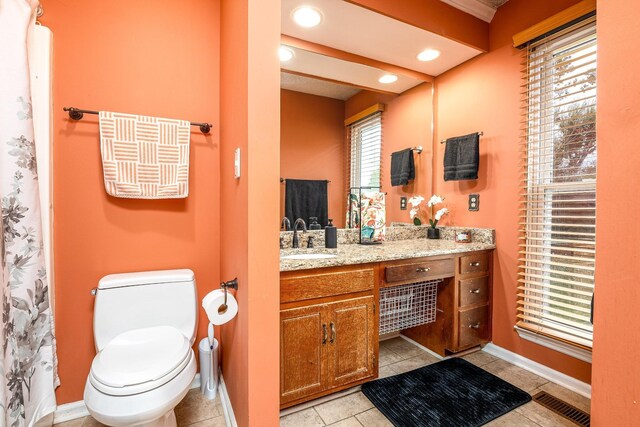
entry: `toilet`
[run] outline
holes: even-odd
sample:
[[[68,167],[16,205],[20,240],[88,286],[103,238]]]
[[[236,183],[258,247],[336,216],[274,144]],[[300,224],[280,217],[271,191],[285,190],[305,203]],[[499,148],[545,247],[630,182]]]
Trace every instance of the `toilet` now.
[[[176,423],[174,408],[184,397],[190,388],[196,373],[196,360],[192,348],[195,338],[198,317],[196,282],[192,270],[182,269],[107,275],[100,280],[95,295],[93,329],[97,354],[94,358],[84,391],[84,401],[91,416],[101,423],[111,426],[175,427]]]

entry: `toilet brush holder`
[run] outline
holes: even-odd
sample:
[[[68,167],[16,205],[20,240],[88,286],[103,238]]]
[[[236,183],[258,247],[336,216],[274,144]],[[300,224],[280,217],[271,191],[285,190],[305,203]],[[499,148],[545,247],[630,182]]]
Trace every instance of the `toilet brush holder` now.
[[[208,399],[212,400],[216,397],[219,378],[219,367],[218,360],[219,344],[217,340],[213,338],[213,345],[210,344],[209,338],[203,338],[199,344],[200,374],[200,389],[203,395]]]

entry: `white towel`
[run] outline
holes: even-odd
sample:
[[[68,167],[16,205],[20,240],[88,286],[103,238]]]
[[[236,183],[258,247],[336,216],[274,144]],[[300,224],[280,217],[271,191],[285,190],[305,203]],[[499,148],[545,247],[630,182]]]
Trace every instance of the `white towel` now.
[[[101,150],[105,188],[108,194],[116,197],[127,198],[150,199],[184,198],[188,196],[190,125],[188,121],[143,116],[101,111],[99,115]]]

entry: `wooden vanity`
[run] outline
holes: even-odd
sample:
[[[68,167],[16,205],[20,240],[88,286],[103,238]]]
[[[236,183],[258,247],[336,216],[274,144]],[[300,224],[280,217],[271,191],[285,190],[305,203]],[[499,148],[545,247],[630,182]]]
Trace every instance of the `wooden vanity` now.
[[[380,289],[436,279],[443,279],[438,285],[435,322],[403,330],[402,334],[443,356],[461,351],[488,342],[491,337],[491,249],[432,256],[288,271],[281,271],[280,352],[280,403],[283,408],[345,389],[376,378],[378,374],[379,310]]]

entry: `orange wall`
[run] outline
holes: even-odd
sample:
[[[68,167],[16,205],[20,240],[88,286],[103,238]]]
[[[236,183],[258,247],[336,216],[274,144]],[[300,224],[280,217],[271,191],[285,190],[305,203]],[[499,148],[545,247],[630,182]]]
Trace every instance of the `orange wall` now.
[[[281,128],[280,151],[280,176],[285,178],[320,180],[329,180],[328,189],[328,217],[334,219],[334,223],[337,227],[344,228],[346,203],[345,164],[345,139],[344,116],[345,102],[341,100],[286,90],[281,90]],[[285,183],[281,187],[281,199],[280,218],[284,217],[284,198]]]
[[[103,276],[111,273],[174,268],[190,268],[195,271],[200,298],[217,285],[219,278],[219,124],[218,87],[219,53],[218,48],[219,6],[217,1],[193,0],[186,2],[164,2],[160,8],[155,1],[70,2],[59,0],[48,0],[42,22],[54,32],[54,145],[56,329],[59,370],[62,384],[57,391],[58,404],[82,400],[85,382],[95,353],[92,333],[93,299],[89,292]],[[110,110],[211,122],[215,125],[209,136],[204,136],[194,128],[191,138],[190,194],[187,199],[153,201],[117,199],[106,195],[102,179],[97,116],[87,115],[81,122],[72,122],[62,110],[63,106]],[[206,336],[205,314],[201,311],[198,337]]]
[[[637,55],[629,55],[640,34],[640,13],[636,3],[623,0],[610,0],[598,2],[598,100],[597,123],[598,153],[597,202],[597,241],[593,363],[592,426],[636,426],[640,417],[640,367],[637,362],[640,354],[640,317],[638,310],[640,295],[639,245],[640,235],[637,220],[640,203],[635,196],[639,181],[640,147],[637,143],[637,137],[640,133],[640,82],[638,76],[640,65]]]
[[[431,83],[424,83],[397,96],[365,91],[360,92],[346,102],[345,116],[349,117],[367,108],[376,103],[383,103],[387,106],[383,116],[382,185],[386,195],[386,222],[389,226],[393,222],[410,222],[408,210],[400,211],[400,197],[404,196],[408,198],[419,193],[426,198],[431,197],[432,179],[432,124],[433,110],[432,87]],[[422,146],[424,151],[419,155],[414,152],[414,157],[416,172],[416,179],[405,186],[391,187],[390,180],[391,153],[397,151],[416,146]]]
[[[279,213],[279,183],[280,67],[277,53],[280,37],[280,0],[221,0],[221,160],[220,164],[221,184],[221,277],[225,279],[238,277],[239,289],[237,293],[239,313],[236,319],[222,327],[223,373],[237,421],[239,426],[260,425],[277,425],[279,413],[279,261],[278,235]],[[238,180],[233,177],[234,148],[241,148],[242,175]]]
[[[516,291],[517,283],[519,183],[520,98],[519,89],[521,75],[520,52],[511,46],[511,35],[577,2],[573,0],[532,2],[524,0],[511,0],[499,9],[490,27],[491,49],[489,53],[472,60],[436,78],[436,141],[458,135],[479,131],[485,132],[480,141],[480,168],[478,181],[444,182],[442,177],[444,146],[436,143],[436,172],[435,187],[437,192],[446,197],[447,206],[451,209],[450,222],[460,226],[496,228],[496,254],[494,262],[493,343],[583,381],[590,382],[592,368],[589,364],[521,339],[513,329],[516,322]],[[470,193],[480,193],[480,212],[467,211],[467,200]]]

